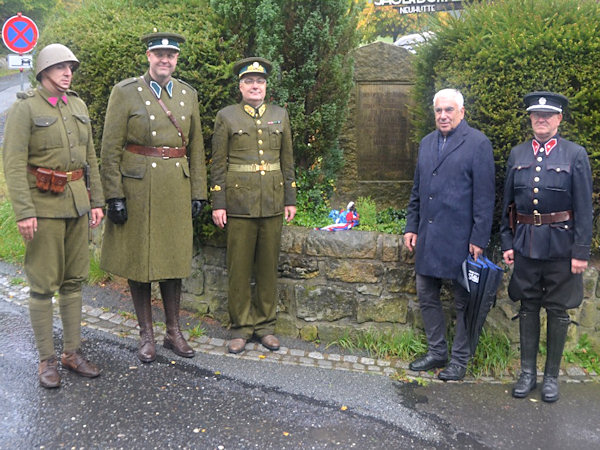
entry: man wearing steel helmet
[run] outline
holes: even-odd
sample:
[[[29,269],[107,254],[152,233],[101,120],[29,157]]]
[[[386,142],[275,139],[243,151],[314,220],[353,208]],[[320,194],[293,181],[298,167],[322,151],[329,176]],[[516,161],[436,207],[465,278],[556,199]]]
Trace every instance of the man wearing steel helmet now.
[[[63,366],[83,376],[96,377],[100,373],[97,367],[80,355],[80,332],[82,299],[81,284],[87,278],[89,263],[88,240],[88,226],[96,228],[103,218],[102,207],[104,203],[92,137],[91,123],[86,105],[70,88],[73,73],[80,63],[70,49],[60,44],[51,44],[42,49],[36,59],[35,70],[39,87],[17,94],[18,99],[8,112],[3,156],[5,176],[19,231],[26,243],[25,270],[30,287],[29,310],[40,360],[38,373],[40,385],[47,388],[59,387],[60,382],[53,342],[52,319],[52,297],[58,290],[64,342],[61,361]],[[88,194],[84,178],[86,167],[89,172],[90,185]]]
[[[205,156],[196,90],[186,83],[172,77],[177,65],[180,44],[186,40],[176,33],[154,32],[140,38],[146,47],[149,69],[143,76],[126,79],[115,86],[110,95],[106,114],[101,153],[101,174],[108,204],[108,220],[105,227],[102,247],[101,266],[105,271],[127,278],[140,328],[140,341],[138,357],[142,362],[152,362],[156,357],[151,308],[151,282],[158,280],[163,301],[167,328],[163,346],[183,357],[194,357],[194,351],[188,344],[180,330],[179,315],[182,279],[190,276],[193,241],[192,219],[200,213],[207,197]]]
[[[560,136],[558,129],[569,99],[558,93],[540,91],[527,94],[524,100],[535,137],[513,148],[507,162],[501,231],[501,242],[504,261],[510,265],[514,263],[514,269],[508,288],[508,294],[512,300],[521,302],[519,313],[521,360],[521,375],[512,391],[513,398],[525,398],[537,385],[537,359],[540,331],[540,311],[543,306],[547,313],[547,350],[541,398],[546,402],[553,402],[559,399],[558,375],[570,318],[566,311],[581,304],[583,297],[583,282],[582,275],[588,264],[592,232],[592,176],[587,153],[584,148]]]
[[[216,118],[212,146],[211,186],[214,224],[227,230],[227,264],[229,280],[228,307],[232,324],[233,338],[228,344],[229,353],[243,352],[247,340],[254,335],[270,350],[279,350],[279,341],[274,335],[277,300],[277,270],[282,228],[282,215],[289,223],[295,215],[296,190],[290,125],[287,111],[279,106],[264,103],[268,77],[272,64],[264,58],[251,57],[236,62],[233,69],[242,97],[241,103],[229,106],[219,111]],[[251,291],[251,277],[256,280],[256,294],[254,300]]]

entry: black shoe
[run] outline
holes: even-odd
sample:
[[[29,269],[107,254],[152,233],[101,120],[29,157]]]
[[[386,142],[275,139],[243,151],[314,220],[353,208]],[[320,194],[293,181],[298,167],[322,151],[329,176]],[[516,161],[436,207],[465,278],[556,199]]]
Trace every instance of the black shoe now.
[[[517,382],[512,390],[512,396],[516,398],[525,398],[532,390],[536,388],[537,382],[537,378],[536,374],[526,372],[522,372]]]
[[[441,368],[446,366],[447,360],[445,359],[437,359],[432,356],[428,354],[417,359],[409,364],[409,369],[415,371],[427,371],[436,368]]]
[[[445,370],[441,371],[438,375],[438,379],[445,381],[455,381],[462,380],[466,373],[466,368],[459,365],[451,362]]]
[[[549,376],[544,376],[543,381],[542,392],[541,397],[544,402],[549,402],[549,403],[557,401],[559,398],[559,390],[557,377]]]

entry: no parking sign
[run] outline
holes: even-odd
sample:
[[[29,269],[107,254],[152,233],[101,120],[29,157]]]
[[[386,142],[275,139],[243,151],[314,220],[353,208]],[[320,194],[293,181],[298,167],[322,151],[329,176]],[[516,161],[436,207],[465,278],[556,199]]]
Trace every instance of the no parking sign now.
[[[38,38],[38,28],[33,20],[19,13],[17,15],[10,18],[5,22],[2,28],[2,38],[7,48],[13,52],[21,54],[30,52],[36,45]]]

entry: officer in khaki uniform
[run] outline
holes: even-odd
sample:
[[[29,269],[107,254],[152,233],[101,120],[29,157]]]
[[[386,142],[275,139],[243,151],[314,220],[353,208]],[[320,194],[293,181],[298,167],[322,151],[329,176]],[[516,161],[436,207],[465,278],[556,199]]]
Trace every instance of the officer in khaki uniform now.
[[[279,106],[264,103],[267,81],[272,65],[265,58],[251,57],[234,63],[234,73],[238,78],[242,99],[241,103],[224,108],[217,114],[212,142],[211,190],[212,194],[213,220],[220,228],[227,228],[227,265],[229,277],[228,305],[234,337],[228,344],[229,351],[234,354],[243,351],[247,340],[256,335],[267,349],[278,350],[280,341],[274,336],[277,300],[277,270],[282,228],[282,214],[289,223],[295,215],[296,189],[291,132],[287,111]],[[256,299],[252,299],[250,284],[253,274],[256,282]]]
[[[190,276],[193,244],[192,219],[200,213],[207,197],[207,185],[203,139],[196,91],[188,84],[172,77],[178,58],[183,36],[173,33],[155,32],[140,38],[146,46],[149,69],[143,76],[126,79],[114,86],[109,99],[105,121],[101,153],[101,174],[108,205],[102,248],[101,267],[108,272],[127,278],[140,328],[140,343],[138,358],[144,362],[152,362],[156,357],[151,308],[151,281],[159,281],[165,311],[167,332],[162,345],[183,357],[192,357],[194,352],[181,333],[179,325],[179,313],[181,290],[181,279]]]
[[[570,319],[567,311],[580,305],[583,298],[583,273],[588,266],[592,233],[593,212],[592,197],[592,175],[586,149],[562,137],[558,129],[569,100],[561,94],[544,91],[537,91],[525,95],[524,102],[529,113],[534,137],[512,149],[507,164],[501,228],[501,240],[504,262],[515,265],[508,289],[509,298],[521,302],[519,316],[521,359],[521,375],[512,390],[513,397],[524,398],[537,386],[537,358],[540,334],[540,313],[542,306],[547,312],[547,348],[541,399],[546,402],[555,402],[559,398],[558,375]]]
[[[35,70],[36,78],[40,83],[37,88],[18,93],[16,101],[8,112],[3,155],[5,176],[19,231],[26,242],[25,270],[30,286],[29,312],[40,360],[38,371],[40,385],[47,388],[60,387],[60,379],[53,341],[52,316],[52,297],[58,290],[60,313],[63,325],[63,352],[61,360],[63,366],[83,376],[94,377],[100,375],[98,368],[79,354],[82,298],[81,284],[87,278],[89,265],[88,226],[97,227],[103,218],[104,199],[100,182],[89,114],[85,104],[70,87],[73,73],[80,63],[70,49],[60,44],[51,44],[42,49],[36,59]],[[86,188],[86,177],[89,182],[89,194]]]

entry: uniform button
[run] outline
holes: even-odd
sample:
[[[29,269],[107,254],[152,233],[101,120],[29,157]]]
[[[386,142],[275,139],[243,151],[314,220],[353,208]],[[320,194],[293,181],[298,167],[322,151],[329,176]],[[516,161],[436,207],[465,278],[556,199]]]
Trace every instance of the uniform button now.
[[[534,188],[533,192],[537,194],[539,192],[539,188],[535,187],[537,188]]]
[[[432,175],[435,176],[437,176],[437,171],[434,171]]]
[[[567,225],[565,225],[565,229],[569,229],[569,226]]]
[[[185,116],[181,116],[181,119],[184,120],[185,120]]]
[[[522,167],[523,166],[517,166],[517,170],[520,170]]]
[[[184,102],[182,101],[180,102],[180,106],[184,107],[182,106],[184,106]]]
[[[265,175],[265,171],[264,170],[260,172],[262,174],[260,175]]]
[[[140,92],[143,90],[141,86],[140,86],[136,89]]]
[[[70,135],[71,133],[72,135],[72,131],[69,130],[69,131],[66,132]]]
[[[147,101],[144,103],[148,106],[152,103],[149,101]]]
[[[538,199],[533,199],[533,204],[536,205],[539,203]]]
[[[152,131],[151,135],[152,133],[152,136],[156,136],[157,134],[157,132],[156,131]]]
[[[155,116],[154,115],[150,115],[150,120],[155,120]]]
[[[261,125],[261,123],[262,123],[260,119],[258,119],[257,121],[256,119],[256,124]]]
[[[538,210],[534,210],[533,213],[534,214],[539,214],[539,211]]]
[[[433,195],[430,195],[429,198],[429,200],[432,200],[433,199]]]
[[[259,155],[263,155],[264,153],[265,152],[261,149],[260,151],[259,149]]]
[[[561,168],[556,168],[556,172],[560,172],[561,170]]]
[[[534,179],[534,183],[535,181],[536,183],[540,181],[540,178],[539,177],[535,177]]]
[[[265,164],[265,161],[263,160],[261,160],[260,164],[263,165]]]
[[[259,145],[262,145],[263,143],[263,141],[259,139],[258,142]]]
[[[433,219],[428,219],[428,223],[433,223]]]
[[[543,159],[540,155],[537,159],[538,162],[542,162],[543,160]]]
[[[237,188],[240,186],[237,184],[235,184],[235,187]]]
[[[239,135],[243,134],[243,130],[240,129],[238,132],[238,134],[241,134]]]
[[[262,129],[259,129],[258,132],[259,135],[262,135],[263,132]]]
[[[154,168],[156,168],[157,165],[156,162],[154,162],[150,165]]]
[[[535,170],[537,171],[535,172],[540,172],[541,171],[541,167],[540,166],[536,166]]]
[[[179,167],[180,165],[180,163],[178,162],[176,162],[176,167]]]
[[[63,117],[63,120],[66,121],[67,119],[67,117]]]
[[[186,94],[186,90],[184,88],[182,91],[182,94]]]

